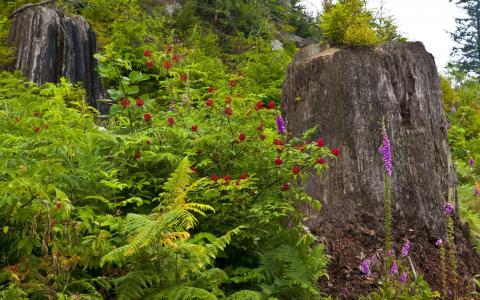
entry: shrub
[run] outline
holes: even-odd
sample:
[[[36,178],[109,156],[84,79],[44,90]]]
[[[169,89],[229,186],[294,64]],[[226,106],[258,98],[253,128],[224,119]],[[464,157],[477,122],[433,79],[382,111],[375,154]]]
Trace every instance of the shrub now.
[[[327,7],[327,9],[321,17],[321,28],[326,41],[333,46],[344,45],[371,45],[379,42],[379,38],[376,33],[373,27],[373,17],[371,12],[363,8],[363,2],[360,0],[341,0],[337,3]]]

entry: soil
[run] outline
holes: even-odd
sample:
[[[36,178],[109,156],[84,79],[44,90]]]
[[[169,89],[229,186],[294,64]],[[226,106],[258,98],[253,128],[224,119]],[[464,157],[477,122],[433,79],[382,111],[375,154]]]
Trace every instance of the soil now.
[[[381,271],[384,242],[384,232],[375,232],[374,228],[381,228],[378,223],[370,222],[370,224],[348,224],[334,223],[324,224],[311,230],[319,237],[321,242],[325,244],[330,260],[328,271],[329,278],[323,278],[319,283],[321,291],[338,299],[357,299],[377,289]],[[441,291],[441,273],[439,249],[435,245],[435,240],[427,238],[412,231],[394,235],[392,245],[395,252],[399,257],[404,238],[408,238],[412,242],[409,255],[412,260],[416,272],[422,275],[429,284],[432,290]],[[480,258],[469,239],[467,226],[459,226],[457,221],[456,243],[457,247],[459,284],[457,290],[453,289],[449,299],[480,299],[470,295],[475,288],[472,279],[475,274],[480,274]],[[360,264],[363,259],[372,257],[378,261],[372,268],[372,276],[367,276],[360,270]],[[453,274],[448,270],[449,286],[453,286],[452,282]]]

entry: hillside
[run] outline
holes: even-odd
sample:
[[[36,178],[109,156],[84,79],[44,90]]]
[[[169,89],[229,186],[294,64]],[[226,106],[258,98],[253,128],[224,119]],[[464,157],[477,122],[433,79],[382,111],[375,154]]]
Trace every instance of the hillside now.
[[[241,1],[183,0],[78,0],[39,1],[7,0],[0,3],[0,183],[1,254],[0,299],[470,299],[477,299],[480,287],[479,277],[480,210],[478,202],[479,121],[478,78],[455,69],[439,79],[433,59],[420,44],[405,43],[392,18],[366,10],[360,0],[325,1],[323,15],[313,16],[297,0]]]

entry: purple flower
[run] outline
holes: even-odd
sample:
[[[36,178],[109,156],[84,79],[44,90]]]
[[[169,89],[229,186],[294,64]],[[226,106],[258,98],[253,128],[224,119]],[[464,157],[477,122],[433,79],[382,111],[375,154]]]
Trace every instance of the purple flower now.
[[[471,168],[474,164],[474,159],[470,159],[469,162],[469,166],[471,166]]]
[[[453,205],[449,202],[447,202],[444,207],[444,213],[446,216],[450,216],[453,210]]]
[[[280,134],[284,134],[286,133],[285,124],[283,118],[279,115],[276,116],[277,129]]]
[[[454,106],[451,107],[451,112],[452,114],[456,113],[456,107]]]
[[[173,101],[170,101],[169,111],[172,112],[174,111],[175,105],[175,101],[171,100]]]
[[[402,249],[401,253],[403,257],[409,256],[408,255],[410,248],[410,241],[408,240],[406,240],[402,248]]]
[[[390,141],[386,132],[384,132],[383,135],[383,141],[382,145],[378,148],[379,153],[384,157],[382,158],[384,162],[387,175],[387,176],[391,177],[392,173],[391,167],[392,169],[391,158],[391,152]]]
[[[435,243],[435,246],[439,247],[443,245],[443,243],[442,239],[438,239]]]
[[[476,196],[480,195],[480,192],[477,187],[474,187],[474,195]]]
[[[400,282],[404,284],[405,283],[406,283],[408,276],[408,272],[403,272],[402,275],[401,273]]]
[[[397,261],[393,261],[393,262],[390,269],[390,273],[393,275],[399,274],[398,273],[398,266],[396,262]]]
[[[392,257],[393,255],[393,250],[389,249],[391,250],[388,250],[387,255],[388,257]]]
[[[364,259],[361,263],[360,268],[363,274],[367,275],[365,276],[369,276],[371,275],[370,268],[370,264],[368,259]]]

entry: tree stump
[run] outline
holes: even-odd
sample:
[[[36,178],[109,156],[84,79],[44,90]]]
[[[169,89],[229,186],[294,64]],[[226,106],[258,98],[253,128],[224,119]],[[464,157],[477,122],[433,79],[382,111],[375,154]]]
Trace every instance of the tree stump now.
[[[314,177],[304,187],[310,195],[322,202],[322,209],[319,213],[305,207],[309,215],[307,225],[327,246],[328,250],[333,257],[330,266],[331,281],[323,283],[324,289],[336,296],[354,297],[372,290],[374,282],[367,280],[359,270],[360,260],[382,252],[385,232],[384,183],[385,166],[378,151],[383,139],[381,125],[383,118],[391,141],[392,161],[392,183],[391,187],[393,223],[392,227],[394,248],[398,255],[404,238],[412,241],[411,255],[416,269],[423,273],[434,289],[440,287],[438,251],[433,244],[437,239],[446,237],[446,224],[443,208],[453,193],[453,170],[447,132],[448,124],[443,111],[441,88],[433,56],[426,51],[422,43],[391,43],[372,48],[360,47],[341,49],[312,45],[300,51],[288,68],[283,87],[282,107],[289,133],[298,136],[311,127],[318,126],[317,138],[322,137],[328,146],[341,148],[341,156],[322,177]],[[459,225],[456,238],[459,257],[459,271],[465,280],[480,271],[480,261],[469,240],[468,233]]]
[[[96,71],[96,62],[92,55],[96,52],[96,35],[86,20],[79,16],[65,16],[52,6],[26,6],[18,8],[12,15],[13,21],[9,35],[9,42],[16,50],[16,59],[15,68],[19,70],[30,80],[38,84],[49,82],[59,82],[60,77],[65,77],[73,82],[82,82],[86,90],[88,103],[104,112],[104,105],[97,102],[104,94],[99,77]]]

